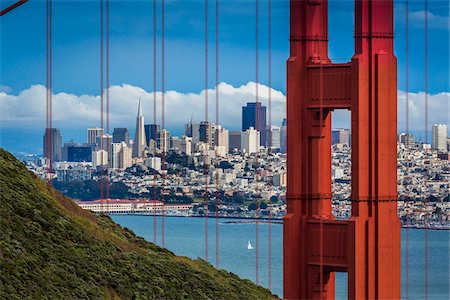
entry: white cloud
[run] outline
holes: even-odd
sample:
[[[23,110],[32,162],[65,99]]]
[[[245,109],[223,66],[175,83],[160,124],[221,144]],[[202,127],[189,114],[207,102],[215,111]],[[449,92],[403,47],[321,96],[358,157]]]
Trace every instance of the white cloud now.
[[[17,95],[0,92],[0,126],[4,128],[44,128],[46,111],[45,104],[46,91],[43,85],[34,85]],[[78,128],[82,129],[100,125],[100,97],[92,95],[76,95],[64,93],[53,94],[53,126],[60,128]],[[120,86],[111,86],[110,91],[110,128],[122,126],[127,127],[134,131],[138,100],[142,99],[145,123],[153,123],[153,92],[148,92],[138,87],[125,84]],[[196,122],[204,121],[205,111],[205,90],[198,93],[181,93],[174,91],[167,91],[165,97],[165,124],[167,129],[182,128],[191,118]],[[227,128],[238,130],[241,126],[241,107],[247,102],[255,102],[256,83],[252,82],[238,87],[225,83],[219,84],[219,113],[220,123]],[[450,92],[428,95],[429,123],[429,129],[433,123],[448,123],[450,112]],[[423,92],[409,93],[409,130],[423,130],[425,119],[425,96]],[[272,89],[272,124],[280,124],[285,115],[285,95],[280,91]],[[398,91],[398,130],[405,130],[405,117],[406,97],[404,91]],[[208,89],[209,120],[215,123],[215,89]],[[348,113],[340,111],[335,114],[333,122],[333,127],[349,126]],[[268,86],[258,84],[259,99],[264,105],[268,106]],[[157,123],[161,124],[161,93],[157,92]]]
[[[28,128],[38,126],[45,127],[46,109],[46,91],[43,85],[34,85],[17,95],[0,92],[0,113],[1,119],[0,123],[2,127],[19,128]],[[78,95],[63,93],[58,93],[53,96],[53,111],[52,118],[54,127],[65,128],[90,127],[100,125],[100,97],[95,95]],[[109,91],[110,95],[110,128],[121,126],[126,126],[133,130],[139,97],[142,99],[145,123],[153,123],[153,92],[148,92],[138,87],[125,84],[120,86],[112,86]],[[205,90],[198,93],[181,93],[174,91],[167,91],[165,95],[165,122],[166,128],[180,128],[192,118],[198,122],[204,120],[205,112]],[[240,128],[241,120],[241,106],[248,102],[255,101],[256,83],[249,82],[237,88],[225,83],[219,84],[219,113],[220,123],[227,127],[236,129]],[[280,124],[285,114],[285,97],[282,92],[272,89],[272,116],[273,124]],[[215,123],[215,89],[208,89],[209,120]],[[259,101],[267,105],[269,87],[260,84],[258,85]],[[161,124],[161,93],[157,91],[157,123]]]
[[[450,92],[440,92],[442,93],[428,95],[428,129],[430,132],[432,124],[439,123],[449,124],[450,115]],[[425,130],[425,92],[418,92],[416,93],[408,93],[409,129],[413,131],[421,131]],[[403,91],[398,91],[398,128],[401,130],[405,130],[406,126],[406,99],[406,93]]]

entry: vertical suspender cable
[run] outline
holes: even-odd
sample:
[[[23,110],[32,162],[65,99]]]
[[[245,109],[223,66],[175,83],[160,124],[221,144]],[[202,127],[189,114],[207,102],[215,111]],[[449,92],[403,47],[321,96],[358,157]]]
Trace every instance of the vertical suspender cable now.
[[[259,19],[259,4],[258,0],[255,0],[255,98],[256,102],[255,117],[255,126],[256,132],[260,131],[260,141],[257,140],[257,133],[256,135],[256,147],[257,151],[255,156],[256,160],[255,169],[256,197],[256,205],[255,216],[256,220],[255,237],[255,267],[256,279],[255,281],[258,285],[259,277],[259,224],[258,220],[259,216],[259,205],[258,182],[258,168],[259,170],[258,161],[258,157],[260,146],[260,142],[263,137],[262,136],[261,132],[265,132],[264,129],[259,128],[259,105],[258,107],[259,99],[258,91],[259,79]]]
[[[269,136],[270,138],[268,147],[270,155],[272,145],[274,144],[272,142],[273,139],[271,125],[272,127],[272,1],[268,0],[268,122]],[[269,207],[269,213],[268,236],[268,285],[270,291],[272,287],[272,208],[271,197],[269,194],[269,201],[268,199]]]
[[[161,100],[162,120],[161,125],[162,129],[165,129],[165,4],[164,0],[162,0],[161,4],[162,8],[161,33],[161,41],[162,39],[161,46]],[[162,224],[162,240],[161,244],[163,248],[165,244],[165,222],[164,218],[165,212],[165,201],[164,197],[165,181],[165,151],[167,148],[167,137],[165,133],[161,142],[163,146],[162,157],[162,181],[161,198],[163,206],[162,209],[162,216],[161,220]]]
[[[428,143],[428,0],[424,0],[425,4],[424,14],[424,20],[425,24],[424,29],[424,70],[425,78],[424,83],[425,109],[424,114],[425,112],[425,143]],[[425,299],[428,300],[428,229],[427,220],[425,220],[425,230],[424,234],[425,236],[425,251],[424,255],[425,263],[425,283],[424,281],[425,289]],[[428,202],[428,198],[425,198],[425,201]]]
[[[52,85],[52,0],[47,0],[46,3],[46,132],[45,137],[46,148],[45,155],[47,158],[46,164],[47,162],[47,181],[50,186],[52,186],[52,175],[53,153],[53,141],[52,118],[52,92],[53,94]]]
[[[103,15],[104,15],[103,8],[103,0],[99,0],[100,10],[100,76],[99,81],[100,79],[100,126],[103,132],[103,136],[100,137],[100,143],[101,147],[104,151],[105,146],[104,144],[106,141],[106,146],[108,143],[104,130],[104,118],[103,120],[104,112],[104,97],[103,88],[104,90],[103,81],[103,77],[104,79],[103,73],[104,65],[103,67],[104,57],[103,58],[104,50],[104,39],[103,41],[104,34],[104,30],[103,26],[104,24]],[[100,198],[102,214],[104,212],[104,208],[105,176],[104,171],[105,173],[105,165],[103,165],[104,160],[103,155],[103,150],[101,153],[102,159],[102,163],[101,167],[99,184],[100,186]],[[108,156],[109,152],[106,149],[107,157],[107,163],[109,158]]]
[[[157,82],[156,75],[157,75],[156,70],[157,66],[156,65],[157,61],[156,56],[156,45],[157,47],[156,36],[157,27],[156,24],[156,0],[153,0],[153,126],[154,126],[152,131],[154,135],[153,138],[156,138],[157,125],[156,120],[156,107],[157,109],[156,102],[157,94],[156,89],[157,85],[156,80]],[[156,206],[156,202],[154,202],[153,211],[153,243],[156,244],[157,230]],[[153,201],[156,201],[157,175],[157,173],[154,167],[153,172]],[[153,156],[156,157],[156,145],[154,145],[153,150]],[[153,141],[156,143],[156,140]]]
[[[205,122],[206,122],[205,126],[208,126],[206,132],[211,128],[208,123],[208,0],[205,0],[205,58],[204,56],[205,62],[205,90],[204,88],[205,96]],[[208,176],[209,174],[208,169],[208,165],[205,160],[204,168],[205,176],[205,195],[204,193],[205,200],[205,204],[206,208],[204,209],[205,227],[205,260],[208,261],[208,226],[209,204],[208,181]],[[206,146],[209,152],[209,139],[205,133],[205,139],[207,144]]]
[[[406,25],[405,32],[405,106],[406,104],[405,111],[406,135],[409,140],[409,49],[409,29],[408,0],[405,0],[405,27]],[[406,273],[405,271],[406,283],[405,290],[406,300],[409,299],[409,231],[407,225],[405,232],[406,238],[405,257],[405,261]],[[408,192],[409,170],[409,153],[406,161],[407,165],[406,169],[406,173],[404,177],[405,182],[406,194],[404,206],[405,206],[406,225],[409,223],[408,216],[409,218],[408,212],[409,190]]]
[[[219,0],[216,0],[215,15],[216,13],[215,35],[216,39],[215,44],[216,68],[215,69],[215,84],[216,88],[215,92],[216,108],[216,124],[218,125],[220,124],[219,117]],[[215,211],[215,256],[216,268],[219,269],[219,227],[218,221],[219,221],[218,217],[219,187],[218,168],[216,168],[216,174],[215,178],[216,184],[216,188]],[[216,133],[216,140],[217,138],[217,131]]]
[[[109,135],[109,83],[110,85],[109,78],[109,0],[105,0],[106,2],[106,134]],[[109,214],[110,187],[109,180],[110,179],[109,174],[109,167],[107,164],[106,171],[106,181],[105,179],[106,190],[107,214]],[[108,143],[107,153],[109,158],[110,152],[111,151],[110,147],[109,136],[107,139]]]

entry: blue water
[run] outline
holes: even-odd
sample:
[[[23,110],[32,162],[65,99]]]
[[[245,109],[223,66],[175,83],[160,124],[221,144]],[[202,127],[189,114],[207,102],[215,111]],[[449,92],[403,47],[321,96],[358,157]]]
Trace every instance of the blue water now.
[[[255,281],[256,267],[255,250],[247,250],[248,239],[255,247],[255,224],[230,224],[225,222],[243,220],[219,219],[219,267],[237,274],[242,277]],[[194,258],[205,258],[205,219],[201,218],[175,217],[166,217],[165,222],[165,247],[179,255]],[[450,299],[449,294],[449,232],[428,230],[428,299]],[[424,237],[426,231],[417,229],[402,229],[402,294],[404,299],[406,295],[405,275],[405,239],[407,231],[409,238],[409,276],[408,285],[409,299],[425,299]],[[272,292],[280,296],[282,295],[282,224],[272,224]],[[149,241],[153,241],[153,216],[124,215],[113,215],[112,218],[121,225],[132,230]],[[259,223],[259,284],[268,288],[268,234],[269,224]],[[209,236],[208,259],[215,266],[215,219],[208,219]],[[347,275],[339,272],[336,276],[336,299],[347,299]],[[157,216],[157,244],[161,245],[161,219]]]

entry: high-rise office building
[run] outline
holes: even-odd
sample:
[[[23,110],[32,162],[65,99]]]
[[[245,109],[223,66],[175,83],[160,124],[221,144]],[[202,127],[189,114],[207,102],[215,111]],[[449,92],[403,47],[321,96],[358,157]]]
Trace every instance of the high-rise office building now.
[[[101,149],[92,152],[92,165],[94,169],[101,166],[106,166],[108,163],[108,152],[105,150]]]
[[[210,146],[212,146],[212,125],[210,122],[206,121],[202,121],[200,124],[199,129],[199,140]]]
[[[175,136],[170,138],[170,148],[176,150],[178,152],[180,152],[181,148],[181,139],[178,137]]]
[[[128,128],[114,128],[113,135],[113,143],[118,143],[125,142],[128,146],[130,143],[130,134]]]
[[[243,131],[241,138],[241,142],[242,150],[243,150],[248,154],[256,153],[259,152],[260,146],[260,132],[255,129],[251,127],[244,132]]]
[[[183,135],[181,139],[180,146],[180,152],[183,153],[184,153],[189,156],[192,154],[192,137],[188,137],[184,135]]]
[[[267,147],[273,149],[280,149],[281,147],[280,136],[281,132],[281,128],[278,126],[268,126],[267,133]]]
[[[280,131],[280,149],[281,153],[286,153],[287,147],[287,122],[285,117],[282,122],[282,125]]]
[[[442,151],[447,151],[447,144],[448,126],[445,124],[434,124],[432,127],[432,149]]]
[[[159,147],[160,151],[164,152],[168,152],[170,147],[170,133],[168,130],[164,129],[161,129],[159,133]]]
[[[109,151],[112,143],[113,138],[111,135],[107,134],[103,134],[103,135],[97,137],[96,140],[96,144],[99,149],[102,149],[106,151]]]
[[[62,160],[62,138],[60,132],[60,130],[56,128],[46,128],[45,133],[43,137],[43,156],[49,159],[51,158],[52,163],[54,162],[58,162]]]
[[[398,137],[398,142],[402,143],[403,144],[408,147],[410,147],[414,145],[415,143],[415,137],[412,135],[404,133],[400,133]]]
[[[199,142],[200,140],[199,132],[200,130],[200,125],[201,124],[189,122],[191,123],[186,124],[185,129],[185,135],[192,138],[192,142],[195,143]]]
[[[349,129],[339,128],[340,129],[333,130],[332,133],[332,144],[343,144],[350,145],[350,133]]]
[[[88,128],[87,131],[87,143],[91,144],[95,144],[97,140],[97,138],[103,135],[103,128]]]
[[[94,148],[93,150],[92,144],[88,144],[68,143],[64,143],[64,145],[62,148],[62,161],[73,162],[91,162],[92,160],[92,151],[96,149]]]
[[[121,142],[119,143],[112,143],[111,146],[111,152],[110,157],[111,155],[110,164],[110,168],[116,170],[122,170],[127,168],[131,166],[132,164],[132,151],[125,142]]]
[[[139,98],[138,111],[136,119],[136,125],[135,138],[133,142],[133,157],[142,157],[145,149],[147,145],[145,133],[144,128],[144,118],[141,111],[141,101]]]
[[[154,140],[156,142],[158,139],[159,132],[160,130],[160,126],[156,124],[146,124],[145,126],[144,124],[144,129],[147,143],[149,146],[150,140]]]
[[[231,150],[235,149],[240,150],[242,149],[241,142],[242,131],[230,131],[229,134],[229,149]]]
[[[247,105],[242,107],[242,130],[243,132],[252,126],[257,131],[261,132],[261,136],[260,145],[266,147],[266,131],[267,127],[266,120],[266,107],[259,102],[248,102]]]
[[[228,152],[229,146],[229,131],[226,129],[221,127],[215,130],[215,145],[218,146],[224,146],[226,150],[226,152]]]

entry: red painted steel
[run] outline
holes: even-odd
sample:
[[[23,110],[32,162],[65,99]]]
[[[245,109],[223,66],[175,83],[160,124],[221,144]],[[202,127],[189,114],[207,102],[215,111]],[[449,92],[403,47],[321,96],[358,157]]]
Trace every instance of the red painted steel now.
[[[328,57],[328,4],[326,0],[290,1],[291,27],[290,46],[291,52],[287,64],[287,153],[288,179],[287,202],[287,214],[284,220],[284,299],[334,299],[334,272],[348,272],[348,295],[350,299],[400,299],[400,224],[397,214],[397,173],[396,150],[397,118],[397,65],[393,50],[393,0],[355,0],[355,54],[348,64],[333,64]],[[352,139],[352,218],[347,221],[334,220],[331,209],[331,116],[333,109],[351,109]]]
[[[27,2],[29,0],[21,0],[0,11],[0,16],[2,16],[14,9],[23,4]]]

